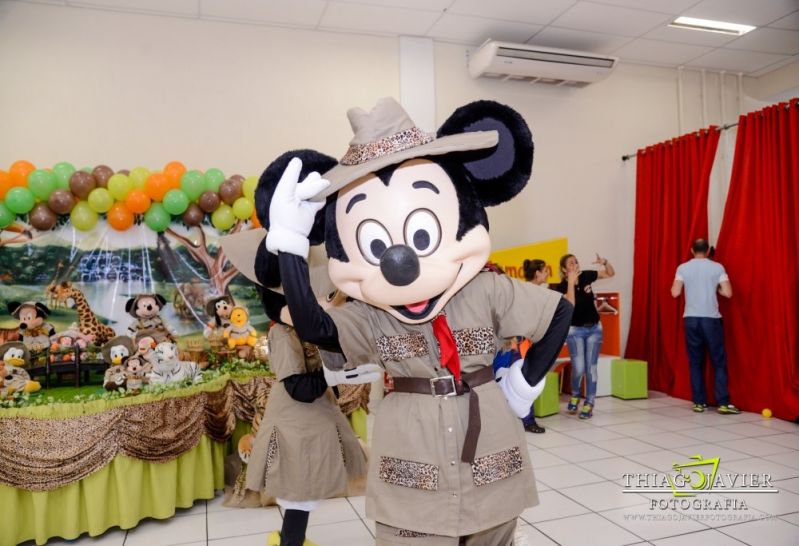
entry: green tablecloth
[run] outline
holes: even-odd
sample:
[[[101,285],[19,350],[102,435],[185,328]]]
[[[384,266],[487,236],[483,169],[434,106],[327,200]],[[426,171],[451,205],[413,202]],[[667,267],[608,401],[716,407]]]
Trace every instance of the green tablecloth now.
[[[75,538],[86,531],[93,537],[116,525],[124,529],[134,527],[142,518],[169,518],[178,508],[191,506],[195,500],[213,498],[215,489],[224,488],[224,460],[231,438],[237,439],[257,412],[262,412],[273,380],[263,375],[235,378],[226,375],[205,383],[167,392],[110,400],[0,410],[0,512],[4,516],[0,528],[0,546],[12,545],[32,539],[42,545],[51,537]]]
[[[213,441],[204,435],[197,446],[172,461],[161,463],[153,463],[118,455],[106,466],[81,480],[52,491],[29,491],[0,485],[0,504],[3,508],[3,522],[0,526],[0,545],[8,546],[32,539],[42,545],[51,537],[75,538],[86,531],[94,537],[115,526],[125,529],[131,528],[144,518],[150,517],[162,519],[174,515],[176,508],[190,507],[196,499],[209,499],[214,497],[214,490],[224,488],[224,458],[227,451],[227,443]]]

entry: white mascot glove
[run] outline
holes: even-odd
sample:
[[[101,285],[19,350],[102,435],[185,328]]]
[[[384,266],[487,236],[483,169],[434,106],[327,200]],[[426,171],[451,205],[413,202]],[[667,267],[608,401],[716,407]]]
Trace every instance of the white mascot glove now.
[[[522,371],[523,360],[519,359],[509,367],[498,370],[496,374],[499,386],[506,398],[511,409],[519,418],[524,418],[529,414],[533,403],[544,390],[546,377],[534,386],[530,386],[524,377]]]
[[[318,202],[309,200],[328,187],[330,183],[322,178],[317,172],[312,172],[299,184],[299,178],[302,167],[302,161],[295,157],[289,163],[283,173],[275,189],[269,209],[269,228],[266,239],[266,249],[275,254],[279,251],[290,253],[307,259],[309,251],[308,237],[313,226],[316,213],[325,206],[325,200]]]
[[[383,375],[382,369],[379,365],[373,364],[362,364],[353,369],[347,370],[333,371],[324,366],[323,367],[324,376],[327,383],[330,387],[341,384],[348,384],[352,385],[370,383],[382,379]]]

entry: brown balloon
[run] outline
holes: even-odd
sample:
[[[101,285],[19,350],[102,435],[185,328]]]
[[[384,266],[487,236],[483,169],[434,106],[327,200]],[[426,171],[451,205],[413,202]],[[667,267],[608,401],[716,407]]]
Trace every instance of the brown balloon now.
[[[122,169],[118,171],[117,170],[117,174],[125,174],[123,175],[128,176],[130,175],[130,171],[127,169]]]
[[[183,214],[182,219],[184,223],[188,226],[194,226],[199,225],[202,223],[205,216],[205,212],[195,203],[191,203],[188,208]]]
[[[215,211],[219,206],[220,202],[220,196],[215,192],[209,191],[205,191],[200,197],[198,201],[199,206],[203,211],[207,213],[211,213]]]
[[[113,176],[114,172],[111,168],[105,165],[99,165],[93,169],[92,174],[96,181],[98,187],[102,187],[103,188],[107,187],[108,179]]]
[[[230,176],[229,179],[232,180],[238,181],[242,183],[244,182],[245,178],[244,176],[237,174]]]
[[[240,197],[242,196],[242,183],[229,179],[220,185],[219,192],[221,198],[226,204],[231,205]]]
[[[75,199],[70,191],[63,189],[59,189],[52,192],[49,197],[47,203],[50,209],[57,214],[64,215],[70,213],[75,204]]]
[[[57,221],[57,215],[43,203],[39,203],[29,212],[29,222],[31,226],[38,230],[44,231],[52,229],[55,225]]]
[[[74,194],[81,200],[86,200],[89,194],[96,186],[96,181],[92,174],[81,171],[76,171],[71,176],[69,180],[69,185],[72,192]]]

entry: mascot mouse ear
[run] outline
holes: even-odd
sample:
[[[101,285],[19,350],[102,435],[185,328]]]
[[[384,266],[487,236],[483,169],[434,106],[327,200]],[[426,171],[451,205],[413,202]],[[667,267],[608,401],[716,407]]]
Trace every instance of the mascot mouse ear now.
[[[336,159],[313,150],[307,149],[300,149],[282,154],[268,166],[261,176],[255,194],[255,201],[258,220],[264,228],[269,229],[268,211],[275,188],[291,158],[297,157],[303,162],[299,180],[301,183],[309,173],[316,171],[322,175],[338,163]],[[325,213],[319,212],[316,217],[309,239],[312,246],[324,243],[324,233]]]
[[[486,150],[463,152],[464,168],[483,206],[493,206],[509,200],[520,192],[526,185],[531,175],[534,147],[530,129],[520,114],[511,108],[493,101],[476,101],[457,109],[444,123],[437,132],[438,137],[476,131],[497,131],[499,138],[497,146]]]

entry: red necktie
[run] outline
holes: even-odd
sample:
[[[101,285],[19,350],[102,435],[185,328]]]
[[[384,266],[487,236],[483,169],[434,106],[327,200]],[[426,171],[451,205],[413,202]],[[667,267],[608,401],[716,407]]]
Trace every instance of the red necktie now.
[[[439,344],[441,361],[442,366],[448,369],[454,377],[457,383],[460,381],[460,362],[456,344],[450,328],[444,314],[439,314],[432,322],[433,332]]]

